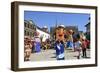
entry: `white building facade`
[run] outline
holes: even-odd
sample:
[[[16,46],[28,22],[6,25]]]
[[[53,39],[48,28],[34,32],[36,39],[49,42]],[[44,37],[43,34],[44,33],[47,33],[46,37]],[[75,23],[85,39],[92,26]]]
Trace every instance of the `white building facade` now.
[[[44,42],[48,39],[50,39],[50,34],[41,30],[41,29],[36,28],[36,32],[40,33],[39,34],[38,37],[42,38],[42,42]]]

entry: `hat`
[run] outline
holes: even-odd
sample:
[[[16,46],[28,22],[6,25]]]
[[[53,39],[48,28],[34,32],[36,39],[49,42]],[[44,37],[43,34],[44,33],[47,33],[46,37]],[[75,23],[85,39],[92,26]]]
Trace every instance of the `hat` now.
[[[45,28],[47,28],[47,26],[42,27]]]
[[[63,25],[58,25],[58,27],[62,27],[65,28],[65,26]]]

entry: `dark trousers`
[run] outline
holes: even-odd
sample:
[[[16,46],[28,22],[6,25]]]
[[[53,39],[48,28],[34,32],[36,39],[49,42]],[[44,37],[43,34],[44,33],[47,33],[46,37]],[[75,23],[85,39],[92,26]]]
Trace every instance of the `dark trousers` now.
[[[82,49],[83,57],[87,57],[86,50],[86,48],[84,48]]]

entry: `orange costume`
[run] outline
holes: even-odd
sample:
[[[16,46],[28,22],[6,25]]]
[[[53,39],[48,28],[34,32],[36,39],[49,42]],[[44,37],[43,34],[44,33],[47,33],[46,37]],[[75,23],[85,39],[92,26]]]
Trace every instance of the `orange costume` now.
[[[56,41],[59,40],[59,41],[63,41],[64,43],[64,37],[65,33],[64,35],[65,31],[63,26],[58,26],[56,29]]]

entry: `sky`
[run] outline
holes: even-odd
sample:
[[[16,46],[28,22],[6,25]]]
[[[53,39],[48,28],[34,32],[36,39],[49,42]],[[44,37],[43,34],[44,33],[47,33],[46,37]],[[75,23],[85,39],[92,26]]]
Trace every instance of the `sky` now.
[[[55,12],[47,12],[33,11],[24,11],[24,20],[31,20],[38,26],[42,28],[43,26],[47,26],[50,31],[50,27],[52,27],[56,25],[56,24],[60,25],[58,24],[62,24],[66,26],[78,26],[78,30],[80,31],[84,31],[85,32],[86,31],[86,27],[85,26],[88,22],[88,20],[90,16],[90,14],[76,13],[69,13]]]

